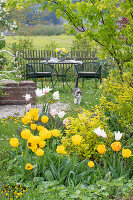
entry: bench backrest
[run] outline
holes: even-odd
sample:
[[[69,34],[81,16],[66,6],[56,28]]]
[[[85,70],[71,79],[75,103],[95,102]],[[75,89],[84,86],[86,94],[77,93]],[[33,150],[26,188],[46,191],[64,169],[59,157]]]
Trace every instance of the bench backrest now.
[[[84,62],[82,63],[84,64],[75,66],[77,71],[78,72],[82,71],[83,72],[92,72],[101,73],[101,67],[100,62]]]

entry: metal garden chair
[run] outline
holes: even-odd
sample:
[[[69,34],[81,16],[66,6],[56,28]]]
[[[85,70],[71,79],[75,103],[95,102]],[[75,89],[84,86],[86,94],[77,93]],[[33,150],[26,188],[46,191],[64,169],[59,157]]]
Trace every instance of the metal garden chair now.
[[[97,79],[100,79],[100,84],[101,82],[101,66],[99,62],[83,62],[83,64],[81,65],[75,65],[75,67],[77,74],[77,82],[79,78],[82,78],[82,88],[83,86],[84,80],[85,78],[89,79],[90,78],[94,78],[95,80],[96,88],[97,86]]]
[[[40,78],[51,78],[52,86],[53,88],[55,84],[56,84],[58,75],[57,74],[57,70],[53,67],[47,63],[31,62],[33,63],[30,63],[26,64],[26,80],[30,78],[34,78],[36,83],[37,81],[37,79]],[[43,86],[43,79],[42,81],[42,88]]]

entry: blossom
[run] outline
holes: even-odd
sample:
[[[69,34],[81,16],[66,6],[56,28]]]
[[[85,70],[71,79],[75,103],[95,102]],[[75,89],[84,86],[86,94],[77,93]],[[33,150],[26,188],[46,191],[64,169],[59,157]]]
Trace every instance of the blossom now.
[[[39,117],[39,115],[33,117],[34,121],[38,121]]]
[[[30,104],[28,104],[24,107],[28,110],[32,109],[31,108],[31,102]]]
[[[32,135],[30,130],[26,129],[25,128],[22,132],[21,130],[21,136],[23,139],[27,139],[31,137]]]
[[[43,123],[47,123],[49,119],[49,117],[47,116],[43,116],[42,115],[41,120]]]
[[[88,165],[90,168],[94,167],[94,162],[93,161],[90,161],[89,160]]]
[[[59,95],[59,91],[57,91],[53,93],[53,99],[56,100],[60,99]]]
[[[40,140],[38,144],[38,148],[44,148],[46,144],[46,142],[42,140]]]
[[[68,117],[63,120],[63,124],[66,125],[69,123]]]
[[[58,112],[54,109],[52,109],[51,108],[50,113],[54,118],[55,116],[57,113]]]
[[[107,138],[107,136],[105,132],[103,131],[105,130],[103,130],[99,127],[93,130],[97,135],[98,136],[102,136],[103,138]]]
[[[16,138],[11,138],[9,143],[11,143],[9,144],[13,147],[18,147],[19,143],[19,140]]]
[[[63,111],[59,111],[57,114],[59,118],[63,118],[66,113]]]
[[[31,149],[33,151],[35,151],[38,147],[39,149],[39,143],[41,139],[39,136],[31,136],[27,141],[27,147]]]
[[[114,132],[115,134],[115,140],[118,141],[120,140],[123,134],[122,132],[121,134],[119,130],[118,132]]]
[[[25,115],[22,119],[23,124],[27,125],[27,124],[31,122],[31,116],[29,115]]]
[[[115,142],[111,144],[111,146],[114,152],[115,151],[120,151],[121,147],[121,143],[119,142]]]
[[[131,150],[129,149],[124,149],[123,147],[122,152],[122,156],[125,158],[129,158],[131,155]]]
[[[52,135],[51,131],[48,131],[46,128],[45,130],[41,130],[39,133],[39,135],[42,140],[49,139],[50,139]]]
[[[31,124],[30,126],[31,130],[36,130],[37,126],[37,124]]]
[[[82,138],[83,137],[77,134],[73,136],[72,137],[72,143],[75,145],[80,145]]]
[[[66,154],[65,147],[62,145],[58,146],[57,145],[56,151],[57,153],[62,154]]]
[[[30,170],[33,169],[33,164],[32,166],[29,162],[25,167],[26,170]]]
[[[43,96],[44,94],[43,95],[43,90],[38,88],[37,89],[36,91],[35,89],[36,96],[39,98]]]
[[[101,154],[105,154],[107,149],[106,148],[104,144],[99,145],[97,147],[97,151]]]
[[[55,129],[54,128],[51,132],[54,137],[57,137],[61,135],[59,130]]]
[[[44,155],[44,151],[41,149],[37,149],[35,152],[37,156],[43,156]]]
[[[45,129],[43,126],[39,125],[38,127],[37,125],[37,130],[40,131],[43,129]]]
[[[43,94],[47,94],[53,89],[49,88],[49,85],[47,88],[46,85],[44,89],[43,87]]]
[[[25,100],[28,101],[32,98],[30,94],[26,94],[26,95],[22,97],[25,97]]]
[[[38,115],[39,111],[37,108],[31,108],[33,109],[29,109],[31,110],[29,111],[32,117],[36,117]]]

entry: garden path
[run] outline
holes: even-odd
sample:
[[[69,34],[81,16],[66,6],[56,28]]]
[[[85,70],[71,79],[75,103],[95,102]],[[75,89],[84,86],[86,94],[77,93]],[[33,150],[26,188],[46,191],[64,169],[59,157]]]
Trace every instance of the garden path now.
[[[4,105],[0,106],[0,118],[7,118],[9,116],[13,116],[17,117],[20,116],[24,116],[25,108],[25,106],[23,105]],[[66,111],[70,108],[69,104],[59,103],[54,103],[50,105],[50,109],[55,109],[57,111]],[[37,108],[40,110],[38,111],[41,111],[43,106],[41,105],[43,104],[39,104],[38,106],[37,104]]]

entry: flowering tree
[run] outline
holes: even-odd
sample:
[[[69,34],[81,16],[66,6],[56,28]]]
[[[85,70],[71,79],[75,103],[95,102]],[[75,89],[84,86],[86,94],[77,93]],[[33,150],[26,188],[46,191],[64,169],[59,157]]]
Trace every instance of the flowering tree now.
[[[8,0],[7,5],[10,6],[14,6],[18,7],[28,5],[32,3],[30,2],[42,4],[42,10],[48,7],[49,11],[55,10],[56,14],[59,18],[61,16],[68,21],[67,27],[69,28],[69,32],[72,33],[79,34],[80,37],[85,36],[95,45],[99,45],[102,51],[101,54],[102,58],[106,54],[112,57],[117,64],[119,68],[122,81],[123,81],[122,76],[124,67],[131,67],[132,58],[131,54],[132,48],[132,37],[133,39],[132,24],[133,16],[132,14],[133,4],[131,0],[125,0],[127,1],[121,0],[122,1],[117,0],[111,1],[113,0],[106,0],[102,1],[96,0],[88,0],[90,1],[82,0],[78,1],[66,0],[48,0],[50,1],[42,0],[44,1],[36,0],[18,1],[12,0]]]

